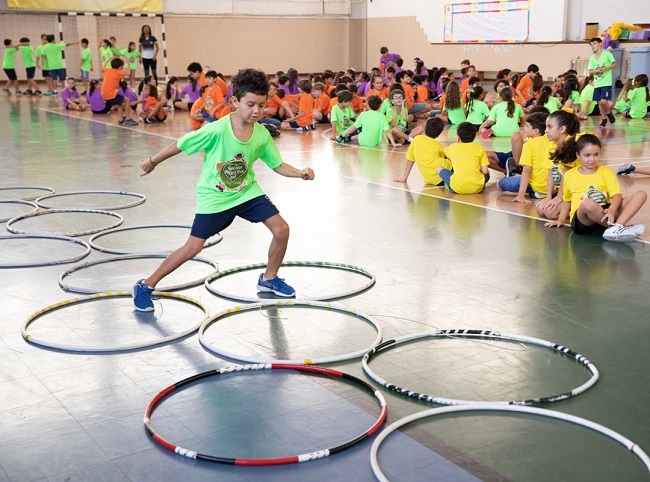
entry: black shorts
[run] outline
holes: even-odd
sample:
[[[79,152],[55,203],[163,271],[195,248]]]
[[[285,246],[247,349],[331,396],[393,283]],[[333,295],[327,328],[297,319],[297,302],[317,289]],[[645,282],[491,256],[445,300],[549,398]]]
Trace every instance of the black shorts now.
[[[15,69],[3,69],[5,73],[10,81],[14,81],[17,80],[17,77]]]
[[[201,239],[207,239],[224,230],[234,221],[235,217],[240,217],[254,223],[263,222],[280,212],[266,195],[261,195],[242,204],[221,212],[212,214],[196,214],[194,220],[191,230],[191,235]]]
[[[27,67],[26,69],[26,73],[27,79],[33,79],[35,76],[36,67]]]
[[[105,108],[103,110],[99,111],[92,110],[92,113],[95,114],[108,114],[111,110],[112,107],[110,105],[106,104]]]
[[[601,224],[587,225],[583,224],[578,218],[577,211],[571,220],[571,226],[573,230],[576,234],[581,235],[597,234],[599,235],[604,233],[607,228]],[[609,207],[609,203],[603,207],[605,208]]]
[[[124,98],[122,95],[118,94],[113,99],[105,100],[106,106],[109,107],[122,105],[124,102]]]
[[[50,75],[50,71],[48,70],[43,69],[42,72],[44,78],[51,77]]]

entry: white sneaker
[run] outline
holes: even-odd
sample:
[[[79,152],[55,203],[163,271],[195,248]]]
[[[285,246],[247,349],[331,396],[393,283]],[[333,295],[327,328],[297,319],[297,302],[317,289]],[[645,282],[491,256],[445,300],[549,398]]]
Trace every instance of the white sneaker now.
[[[630,242],[634,241],[637,236],[636,232],[632,229],[628,227],[619,224],[615,224],[603,232],[603,238],[606,240],[616,242]]]
[[[633,224],[625,226],[633,231],[634,231],[637,236],[640,236],[644,234],[646,230],[645,225],[641,224]]]

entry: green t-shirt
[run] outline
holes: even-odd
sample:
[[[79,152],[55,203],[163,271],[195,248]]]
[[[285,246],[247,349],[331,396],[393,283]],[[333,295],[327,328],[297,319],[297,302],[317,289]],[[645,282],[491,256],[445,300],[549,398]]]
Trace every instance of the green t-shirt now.
[[[43,46],[42,53],[45,57],[48,70],[57,70],[65,68],[63,64],[62,51],[66,48],[65,43],[49,43]]]
[[[407,115],[405,119],[401,109],[397,116],[395,127],[398,127],[402,132],[406,131],[408,124],[408,111],[405,111]],[[395,114],[395,110],[391,107],[385,114],[386,121],[389,123],[389,127],[391,126],[391,122]]]
[[[17,52],[17,48],[5,48],[2,66],[3,69],[15,69],[15,53]]]
[[[81,59],[83,62],[81,65],[81,70],[85,72],[90,72],[92,68],[92,54],[90,48],[84,48],[81,53]]]
[[[129,62],[130,70],[136,70],[137,66],[136,59],[140,56],[140,52],[138,50],[130,51],[127,49],[125,49],[121,51],[121,55],[125,56],[129,58]]]
[[[354,112],[350,106],[346,107],[345,109],[341,109],[340,104],[335,104],[332,108],[330,115],[332,123],[337,122],[336,127],[338,135],[343,134],[352,124],[352,120],[354,117]]]
[[[34,59],[34,50],[32,46],[19,46],[18,48],[22,55],[23,63],[25,68],[32,68],[36,66]]]
[[[45,45],[41,44],[36,47],[36,54],[37,60],[40,60],[42,55],[43,46]],[[42,62],[42,64],[41,68],[46,71],[48,70],[47,61],[48,60],[46,60]]]
[[[547,101],[544,105],[545,108],[549,110],[549,113],[552,113],[560,109],[562,105],[561,100],[554,96],[549,96],[548,100]]]
[[[356,128],[361,128],[361,131],[358,136],[358,141],[360,146],[378,146],[383,140],[385,131],[390,130],[390,127],[386,119],[385,115],[378,111],[369,110],[361,113],[354,124]]]
[[[511,137],[513,133],[520,130],[519,119],[524,116],[523,110],[519,104],[515,104],[515,109],[512,117],[508,117],[508,102],[501,102],[493,107],[488,119],[496,123],[491,126],[494,136],[499,137]]]
[[[488,117],[490,113],[490,109],[485,102],[477,99],[472,101],[471,110],[468,110],[467,117],[467,121],[473,124],[478,125],[482,124],[486,117]]]
[[[109,47],[101,47],[100,45],[99,50],[100,56],[101,58],[102,68],[105,67],[107,62],[113,55],[112,49]]]
[[[647,106],[646,87],[638,87],[633,89],[628,92],[628,98],[630,102],[630,117],[634,119],[640,119],[644,117],[647,113]]]
[[[625,100],[624,96],[619,97],[616,102],[614,107],[617,112],[620,113],[630,108],[630,102]]]
[[[382,103],[380,110],[381,113],[385,115],[391,108],[392,107],[391,102],[389,98],[386,98]]]
[[[261,188],[256,182],[253,164],[259,158],[270,168],[275,169],[283,163],[281,155],[266,128],[257,123],[253,124],[253,133],[247,142],[242,142],[233,134],[230,116],[225,116],[219,120],[187,134],[178,140],[177,147],[186,154],[190,155],[201,151],[205,152],[201,174],[197,183],[197,214],[211,214],[225,211],[264,194]]]
[[[581,106],[581,112],[585,114],[586,102],[590,100],[589,112],[586,112],[587,115],[591,115],[594,110],[597,103],[593,101],[594,88],[591,84],[587,84],[584,88],[580,94],[579,98],[579,102]]]
[[[457,125],[461,123],[466,121],[466,116],[464,111],[462,107],[456,108],[449,110],[447,109],[446,104],[443,108],[443,111],[447,111],[449,122],[454,125]]]
[[[588,70],[595,70],[602,66],[609,66],[616,62],[612,53],[606,50],[602,50],[600,55],[597,59],[594,53],[590,58],[588,64]],[[612,86],[612,70],[608,70],[603,73],[598,73],[594,74],[594,88],[603,87],[608,87]]]

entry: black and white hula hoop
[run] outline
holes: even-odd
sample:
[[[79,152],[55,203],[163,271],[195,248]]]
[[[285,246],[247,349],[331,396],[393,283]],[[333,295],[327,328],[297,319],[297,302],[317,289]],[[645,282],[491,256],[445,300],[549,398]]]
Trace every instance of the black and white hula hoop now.
[[[419,393],[398,386],[383,379],[370,368],[369,361],[382,351],[396,346],[401,343],[424,338],[465,337],[500,339],[532,344],[547,348],[569,356],[585,367],[592,374],[588,381],[576,388],[564,393],[522,400],[500,401],[493,401],[492,404],[521,405],[532,405],[559,401],[564,400],[582,393],[594,385],[599,378],[599,372],[595,365],[583,356],[566,347],[540,339],[527,336],[484,330],[450,329],[452,330],[436,330],[401,336],[391,340],[387,340],[368,352],[362,359],[362,367],[366,374],[379,384],[395,392],[414,398],[432,403],[447,405],[478,404],[487,402],[445,398],[438,396]]]
[[[87,256],[91,250],[89,245],[84,241],[68,237],[60,236],[32,235],[10,235],[8,236],[0,236],[0,240],[33,239],[43,239],[68,242],[82,246],[85,250],[79,254],[72,257],[58,260],[38,262],[33,260],[25,263],[0,263],[0,268],[24,268],[46,266],[69,263],[77,261]]]
[[[313,297],[308,297],[309,299],[319,301],[331,300],[348,297],[362,292],[373,286],[377,277],[364,269],[356,266],[345,264],[320,261],[286,261],[281,264],[282,267],[316,267],[336,269],[347,271],[359,274],[368,279],[366,283],[357,288],[347,291],[339,293],[329,294]],[[236,273],[264,268],[266,268],[267,263],[259,263],[257,264],[247,265],[222,271],[212,276],[205,281],[206,288],[215,295],[228,299],[247,302],[258,302],[260,298],[247,297],[229,293],[214,288],[211,284],[214,281],[225,276]]]
[[[87,190],[83,191],[76,191],[48,194],[40,197],[36,199],[36,204],[43,209],[61,209],[67,207],[49,205],[43,201],[57,197],[76,195],[84,195],[109,194],[129,197],[130,198],[135,198],[134,200],[125,204],[121,204],[106,206],[95,206],[91,209],[110,211],[124,209],[139,205],[145,202],[146,196],[139,193],[125,191],[103,190]]]
[[[427,417],[454,412],[483,411],[518,412],[553,418],[586,427],[602,434],[620,443],[639,457],[649,472],[650,470],[650,458],[638,445],[613,430],[591,421],[578,417],[551,410],[534,407],[505,405],[498,405],[491,403],[483,403],[468,405],[452,406],[429,409],[403,418],[386,427],[377,437],[372,444],[370,457],[372,470],[376,478],[382,482],[388,482],[388,478],[384,474],[378,464],[378,451],[381,444],[392,432],[410,423]]]
[[[31,190],[44,191],[50,193],[55,193],[55,190],[53,188],[41,186],[14,186],[12,187],[0,187],[0,197],[4,197],[2,191],[27,190]],[[18,199],[28,201],[33,201],[43,195],[41,194],[36,196],[26,197],[22,197]],[[12,198],[16,198],[13,195]]]
[[[65,236],[69,236],[74,237],[93,234],[102,231],[112,229],[122,224],[124,220],[120,214],[114,212],[108,211],[89,209],[49,209],[45,210],[39,210],[23,214],[10,219],[6,224],[6,229],[15,234],[41,234]],[[24,231],[13,228],[12,225],[19,221],[33,217],[50,214],[58,214],[61,213],[83,213],[107,215],[118,219],[112,224],[102,227],[62,233],[41,233]]]
[[[31,206],[33,209],[26,212],[32,213],[38,209],[37,204],[31,201],[24,200],[18,199],[0,199],[0,204],[19,204]],[[3,223],[11,219],[14,216],[10,216],[12,217],[0,218],[0,223]]]
[[[147,407],[144,416],[145,427],[154,440],[165,448],[178,454],[193,459],[225,464],[245,466],[266,466],[299,463],[320,459],[335,454],[353,446],[376,433],[386,420],[387,412],[387,406],[383,395],[366,382],[354,376],[324,367],[273,363],[275,364],[236,365],[220,368],[195,375],[182,380],[166,388],[157,394]],[[361,434],[345,442],[333,447],[302,454],[282,457],[254,459],[230,458],[200,453],[177,445],[163,438],[155,431],[150,419],[152,414],[162,400],[171,395],[180,388],[199,380],[213,376],[236,372],[265,370],[267,369],[294,370],[311,374],[325,375],[350,381],[373,394],[379,404],[381,409],[378,419],[366,430]]]
[[[219,356],[256,364],[275,363],[297,365],[306,365],[332,363],[361,357],[380,343],[383,335],[379,323],[369,315],[337,302],[324,302],[309,300],[272,300],[265,302],[241,305],[229,308],[213,316],[204,322],[199,331],[199,341],[207,350]],[[363,348],[354,352],[326,357],[289,360],[269,360],[229,352],[206,342],[204,334],[208,327],[226,316],[247,311],[258,310],[269,306],[286,307],[311,307],[324,308],[344,313],[348,313],[363,319],[375,328],[377,334],[375,339],[369,347]]]
[[[106,236],[120,232],[143,229],[160,228],[183,228],[189,231],[192,227],[190,225],[178,224],[149,224],[147,225],[121,226],[121,227],[107,231],[100,232],[94,235],[89,239],[89,243],[92,248],[98,251],[103,252],[122,255],[127,254],[141,254],[144,252],[122,250],[101,246],[96,243],[96,240],[101,237]],[[204,249],[215,245],[223,240],[223,235],[219,233],[217,235],[209,239],[204,245]],[[160,254],[169,254],[170,251],[161,251]]]
[[[203,311],[205,317],[199,323],[183,331],[169,335],[163,338],[135,343],[128,343],[105,346],[81,346],[58,343],[36,338],[28,332],[29,326],[42,315],[73,304],[109,298],[131,298],[131,292],[118,291],[101,293],[64,300],[48,306],[32,314],[26,321],[21,330],[23,338],[28,342],[38,345],[65,351],[78,352],[102,352],[127,351],[157,346],[189,335],[197,331],[200,326],[209,316],[206,308],[200,301],[185,295],[162,292],[153,292],[153,297],[174,299],[194,305]]]
[[[101,264],[125,261],[136,259],[157,258],[166,258],[167,254],[157,253],[143,253],[139,254],[112,257],[85,262],[71,267],[63,271],[59,277],[59,286],[65,291],[84,294],[94,294],[105,290],[100,289],[86,288],[82,286],[75,286],[65,283],[63,279],[77,271]],[[205,276],[192,280],[174,285],[159,287],[158,291],[168,292],[181,290],[202,284],[208,276],[211,276],[218,271],[218,264],[207,258],[196,256],[189,261],[197,261],[208,265],[214,269]],[[126,292],[126,287],[122,288]]]

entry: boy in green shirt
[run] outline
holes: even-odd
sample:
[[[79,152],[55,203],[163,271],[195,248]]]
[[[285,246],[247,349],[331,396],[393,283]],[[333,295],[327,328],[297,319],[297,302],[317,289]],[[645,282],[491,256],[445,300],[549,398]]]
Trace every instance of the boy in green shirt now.
[[[336,141],[340,143],[357,139],[360,146],[372,147],[381,144],[385,136],[389,139],[391,145],[395,147],[399,145],[395,141],[389,125],[384,114],[380,112],[383,100],[378,95],[371,95],[367,99],[369,110],[361,113],[352,126],[351,126],[344,132],[336,137]]]
[[[26,71],[27,82],[28,84],[25,93],[27,95],[31,95],[38,92],[38,85],[34,80],[36,68],[36,64],[34,60],[34,50],[30,43],[30,39],[25,37],[20,39],[19,53],[20,51]]]
[[[16,91],[16,95],[22,95],[19,86],[15,70],[15,55],[18,50],[18,46],[13,45],[11,39],[5,39],[4,44],[5,48],[2,66],[3,69],[8,78],[5,87],[2,89],[4,93],[11,95],[9,88],[13,84]]]
[[[589,41],[593,54],[590,58],[588,64],[588,75],[594,75],[594,86],[593,101],[598,103],[601,119],[600,128],[606,127],[608,119],[611,124],[615,124],[615,116],[611,111],[614,105],[612,98],[612,70],[617,67],[617,63],[612,53],[602,49],[602,40],[598,37],[594,37]]]
[[[43,47],[47,44],[47,35],[42,33],[41,38],[41,44],[37,46],[36,51],[36,68],[42,71],[42,74],[46,82],[47,91],[52,91],[52,84],[51,79],[48,68],[45,61],[42,60],[42,51]],[[34,92],[37,95],[41,95],[42,93],[39,89]]]
[[[81,51],[80,70],[80,77],[82,81],[83,87],[83,92],[80,94],[84,96],[87,91],[89,86],[89,82],[90,72],[93,71],[92,58],[92,53],[89,47],[89,42],[87,38],[82,38],[80,42]]]
[[[42,47],[42,59],[48,67],[50,76],[52,80],[52,90],[45,93],[44,95],[57,95],[58,81],[61,81],[61,89],[65,88],[66,72],[64,66],[62,53],[65,48],[72,45],[78,44],[80,42],[60,43],[55,43],[55,36],[51,34],[46,37],[48,43]]]
[[[353,93],[347,90],[342,90],[337,93],[337,103],[332,108],[330,114],[330,118],[334,133],[335,133],[335,137],[342,134],[352,125],[355,116],[354,112],[350,106],[350,104],[353,99]]]
[[[204,151],[203,167],[197,186],[197,209],[190,236],[185,244],[168,256],[152,275],[136,283],[132,290],[135,311],[154,311],[154,306],[151,297],[158,282],[201,251],[207,239],[228,227],[237,216],[252,222],[263,222],[273,235],[266,270],[258,279],[257,291],[272,292],[279,296],[290,297],[295,295],[295,290],[276,275],[287,250],[289,227],[276,208],[256,182],[253,163],[260,158],[266,165],[282,176],[314,180],[314,173],[311,168],[298,169],[284,162],[268,131],[257,122],[262,117],[267,98],[268,82],[265,72],[253,69],[244,69],[232,78],[233,92],[231,99],[234,112],[196,131],[187,134],[155,155],[139,162],[144,175],[151,173],[158,164],[181,152],[192,154]]]

